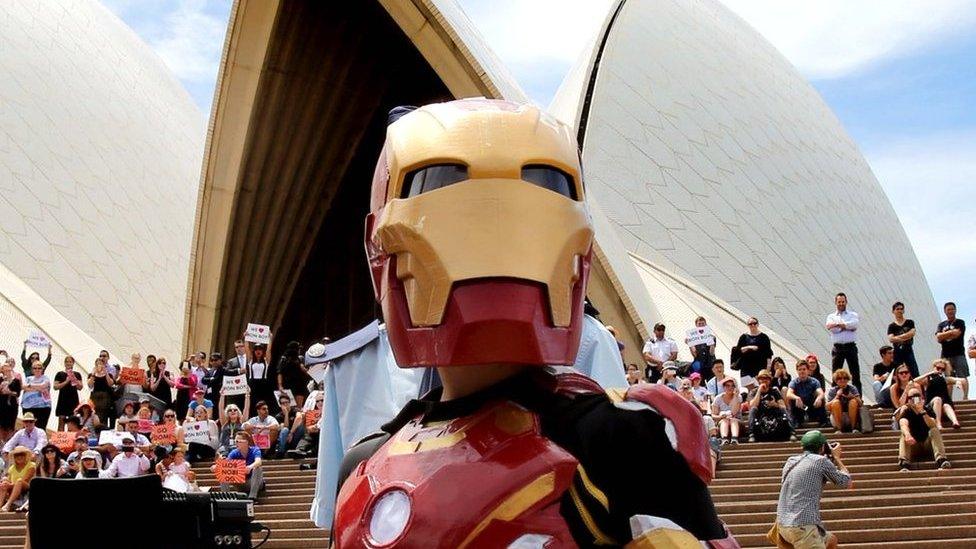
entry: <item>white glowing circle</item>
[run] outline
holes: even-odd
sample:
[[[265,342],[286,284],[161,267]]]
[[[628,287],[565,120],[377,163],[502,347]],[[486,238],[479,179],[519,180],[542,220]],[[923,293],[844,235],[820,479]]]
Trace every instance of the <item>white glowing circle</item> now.
[[[321,343],[316,343],[308,348],[307,354],[312,357],[316,357],[317,358],[323,356],[326,350],[325,346]]]
[[[369,526],[369,535],[376,544],[383,545],[393,542],[404,532],[411,513],[411,505],[409,496],[403,490],[392,490],[379,498],[374,504]]]

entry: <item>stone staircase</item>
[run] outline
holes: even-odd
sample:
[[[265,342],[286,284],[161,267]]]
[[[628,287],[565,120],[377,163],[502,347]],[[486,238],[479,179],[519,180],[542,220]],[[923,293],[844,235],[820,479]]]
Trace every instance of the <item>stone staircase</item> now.
[[[890,430],[890,410],[873,409],[875,432],[858,435],[833,433],[833,429],[823,429],[829,440],[840,442],[843,448],[843,460],[854,477],[854,488],[849,490],[827,485],[822,502],[822,514],[827,528],[837,534],[841,547],[859,549],[892,549],[902,547],[937,547],[941,549],[976,548],[976,401],[956,405],[963,428],[958,430],[947,429],[942,432],[952,469],[936,470],[932,462],[924,463],[909,472],[900,472],[897,467],[898,433]],[[717,510],[743,547],[771,547],[765,535],[775,518],[782,468],[787,457],[801,451],[798,442],[780,443],[745,443],[734,446],[725,446],[716,479],[710,487]]]

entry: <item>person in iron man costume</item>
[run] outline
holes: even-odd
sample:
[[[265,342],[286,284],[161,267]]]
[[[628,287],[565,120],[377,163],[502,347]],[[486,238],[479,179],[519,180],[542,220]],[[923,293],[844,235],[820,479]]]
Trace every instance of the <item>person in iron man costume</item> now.
[[[547,548],[602,545],[636,547],[739,547],[718,518],[706,486],[713,474],[700,411],[665,386],[642,384],[611,392],[572,369],[580,338],[583,306],[593,246],[593,230],[584,197],[579,156],[571,130],[534,107],[487,99],[469,99],[394,110],[374,177],[365,240],[373,282],[397,363],[402,367],[436,368],[443,386],[410,403],[378,433],[357,443],[344,457],[331,541],[335,547],[452,547]]]

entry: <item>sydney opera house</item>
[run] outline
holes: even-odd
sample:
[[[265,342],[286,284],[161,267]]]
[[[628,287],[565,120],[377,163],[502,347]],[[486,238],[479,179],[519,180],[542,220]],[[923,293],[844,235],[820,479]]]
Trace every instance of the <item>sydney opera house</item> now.
[[[208,127],[161,61],[108,11],[93,2],[3,3],[0,36],[4,50],[0,100],[6,105],[0,127],[0,309],[4,347],[17,350],[28,327],[38,326],[51,336],[59,351],[82,354],[103,346],[118,354],[140,349],[176,353],[199,349],[227,349],[248,321],[270,324],[279,341],[341,336],[377,317],[361,241],[371,178],[383,137],[387,111],[395,106],[474,96],[528,100],[453,0],[306,2],[237,0],[233,6]],[[862,363],[871,360],[889,322],[891,302],[902,300],[919,326],[935,326],[937,310],[919,263],[886,196],[856,146],[818,94],[775,49],[739,18],[715,0],[615,0],[592,41],[565,79],[548,110],[577,131],[598,239],[589,295],[605,323],[616,326],[633,362],[652,324],[663,320],[677,340],[698,314],[705,315],[719,338],[719,355],[728,353],[750,315],[758,317],[780,355],[826,354],[828,344],[822,323],[836,292],[845,291],[862,319]],[[934,354],[934,342],[919,337],[920,357]]]

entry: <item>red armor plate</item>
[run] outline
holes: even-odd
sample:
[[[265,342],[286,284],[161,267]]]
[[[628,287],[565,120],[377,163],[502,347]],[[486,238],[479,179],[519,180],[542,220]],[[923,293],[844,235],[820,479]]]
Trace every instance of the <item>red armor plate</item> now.
[[[512,402],[497,402],[461,419],[422,425],[415,419],[405,426],[351,474],[340,490],[333,533],[336,548],[369,547],[427,548],[432,547],[504,547],[525,534],[538,534],[552,538],[547,547],[575,547],[572,536],[559,511],[560,498],[571,484],[577,465],[574,457],[541,435],[537,415]],[[401,533],[381,544],[370,532],[376,502],[392,490],[402,490],[408,497],[410,509]]]

